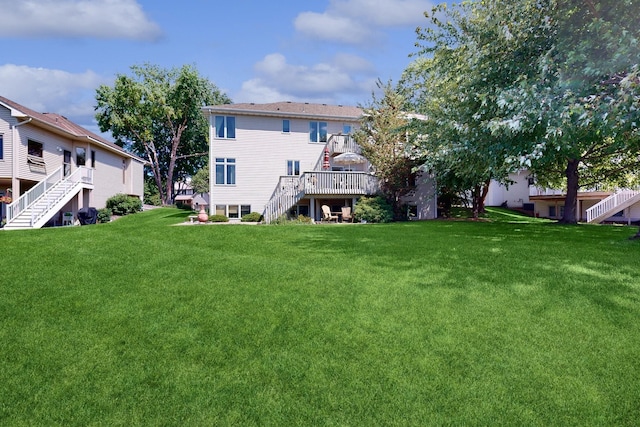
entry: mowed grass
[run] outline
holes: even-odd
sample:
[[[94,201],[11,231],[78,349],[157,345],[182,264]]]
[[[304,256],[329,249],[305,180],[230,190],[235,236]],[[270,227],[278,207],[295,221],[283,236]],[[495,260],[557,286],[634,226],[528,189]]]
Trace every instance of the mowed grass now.
[[[628,240],[636,228],[599,226],[562,226],[494,209],[491,222],[441,221],[372,225],[245,226],[172,226],[187,215],[175,209],[157,209],[103,225],[0,233],[2,264],[0,287],[0,425],[243,425],[303,426],[428,425],[636,425],[640,417],[640,242]]]

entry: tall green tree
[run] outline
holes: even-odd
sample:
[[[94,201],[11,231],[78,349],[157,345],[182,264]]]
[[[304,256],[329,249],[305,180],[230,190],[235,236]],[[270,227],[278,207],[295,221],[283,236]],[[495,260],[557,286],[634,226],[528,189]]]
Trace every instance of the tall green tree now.
[[[362,149],[362,153],[369,161],[373,167],[380,184],[383,195],[393,207],[395,218],[399,219],[406,215],[402,208],[402,197],[407,195],[415,189],[415,174],[414,170],[419,163],[417,157],[412,149],[410,129],[408,125],[410,120],[406,112],[406,103],[403,95],[388,81],[385,85],[379,80],[377,84],[382,93],[381,98],[374,93],[368,105],[364,106],[360,129],[353,136]]]
[[[431,27],[418,30],[419,59],[407,72],[417,103],[430,118],[426,148],[459,176],[468,176],[472,168],[478,175],[476,180],[504,178],[512,167],[525,167],[536,174],[539,184],[565,184],[567,192],[563,222],[577,222],[577,194],[579,187],[605,183],[617,183],[637,167],[638,63],[638,27],[628,18],[638,12],[639,3],[632,0],[505,0],[483,1],[466,1],[449,9],[441,5],[433,11]]]
[[[102,85],[97,90],[96,118],[102,132],[110,131],[118,145],[125,147],[148,161],[151,174],[157,187],[163,204],[170,204],[173,196],[173,183],[178,174],[192,174],[206,162],[208,126],[201,110],[202,106],[230,103],[230,99],[219,90],[212,82],[201,76],[194,67],[186,65],[180,68],[164,69],[154,65],[131,66],[132,75],[117,75],[113,86]]]
[[[535,36],[545,33],[541,26],[540,11],[529,2],[503,1],[490,2],[472,1],[449,7],[443,4],[436,7],[427,16],[431,22],[426,28],[418,28],[417,59],[406,69],[402,84],[416,111],[424,115],[426,119],[416,123],[421,138],[420,145],[425,163],[435,172],[440,192],[471,194],[474,217],[484,210],[484,202],[491,179],[508,185],[508,174],[521,167],[509,159],[526,151],[527,146],[522,136],[507,132],[497,135],[489,124],[504,121],[504,112],[499,100],[504,87],[511,87],[521,80],[531,77],[538,71],[534,58],[548,49],[547,39]],[[508,16],[519,16],[520,20],[514,24]],[[532,134],[540,131],[535,127],[529,130]]]

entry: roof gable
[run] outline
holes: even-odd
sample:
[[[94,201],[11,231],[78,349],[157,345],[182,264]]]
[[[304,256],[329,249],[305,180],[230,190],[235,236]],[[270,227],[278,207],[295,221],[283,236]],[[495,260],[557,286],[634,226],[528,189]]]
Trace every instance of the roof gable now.
[[[55,131],[60,132],[74,139],[89,139],[98,144],[104,146],[112,151],[116,151],[128,157],[134,158],[145,161],[128,152],[121,147],[69,120],[64,116],[54,113],[41,113],[17,103],[4,97],[0,96],[0,104],[11,110],[11,115],[15,117],[25,118],[30,118],[49,128],[53,128]]]

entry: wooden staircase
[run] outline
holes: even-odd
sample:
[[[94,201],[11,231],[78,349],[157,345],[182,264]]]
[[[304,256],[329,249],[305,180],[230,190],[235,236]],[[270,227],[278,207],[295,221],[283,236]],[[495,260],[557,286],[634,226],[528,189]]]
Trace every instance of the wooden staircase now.
[[[634,190],[621,190],[602,200],[590,208],[586,210],[587,220],[588,223],[599,223],[612,216],[618,212],[639,202],[640,202],[640,191]]]
[[[93,170],[85,167],[80,167],[68,176],[64,177],[61,167],[21,196],[7,207],[7,222],[3,230],[34,229],[42,227],[84,188],[93,188]]]

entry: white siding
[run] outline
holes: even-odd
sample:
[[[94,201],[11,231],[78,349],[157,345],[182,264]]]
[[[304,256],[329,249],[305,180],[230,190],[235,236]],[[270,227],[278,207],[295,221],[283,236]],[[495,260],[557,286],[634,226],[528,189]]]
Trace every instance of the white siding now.
[[[290,119],[291,133],[282,133],[282,117],[242,116],[236,115],[236,139],[213,139],[212,144],[213,156],[211,160],[212,173],[211,178],[215,183],[215,158],[234,158],[236,162],[236,186],[214,185],[211,197],[211,208],[214,212],[216,204],[227,205],[251,205],[251,211],[262,212],[275,189],[280,177],[286,175],[287,160],[300,161],[300,172],[312,171],[321,159],[326,143],[309,143],[309,120],[297,119]],[[341,132],[343,127],[343,121],[316,120],[327,122],[327,131],[329,135]]]
[[[485,202],[485,206],[499,206],[506,202],[509,207],[522,208],[524,203],[529,203],[529,188],[528,181],[529,173],[526,171],[520,171],[522,172],[509,174],[509,179],[515,182],[507,187],[495,181],[491,181],[488,193]]]

